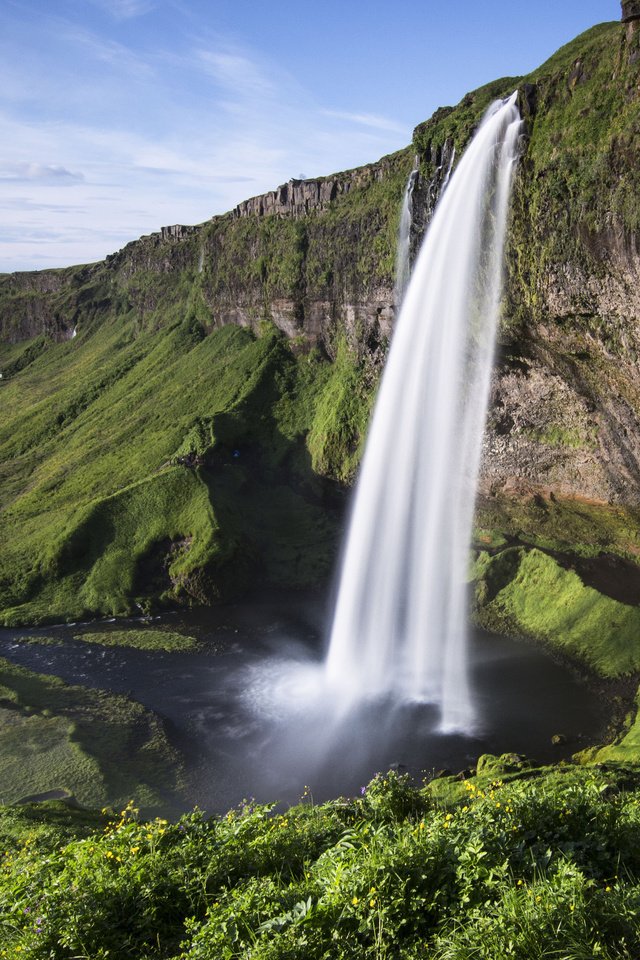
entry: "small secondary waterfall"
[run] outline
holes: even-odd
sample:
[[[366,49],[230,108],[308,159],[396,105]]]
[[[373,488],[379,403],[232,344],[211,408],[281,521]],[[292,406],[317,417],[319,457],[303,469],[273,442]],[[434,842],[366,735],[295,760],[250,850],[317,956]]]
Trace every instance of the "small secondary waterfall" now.
[[[410,278],[410,232],[412,217],[412,197],[418,173],[418,157],[407,182],[401,209],[398,237],[394,293],[394,305],[397,311],[400,307]]]
[[[339,690],[344,704],[380,697],[435,703],[440,709],[440,730],[471,732],[476,714],[468,680],[465,587],[468,554],[501,291],[502,261],[510,186],[517,156],[520,124],[515,94],[492,105],[459,163],[437,207],[419,253],[403,302],[384,372],[362,464],[344,555],[325,669],[329,683]]]

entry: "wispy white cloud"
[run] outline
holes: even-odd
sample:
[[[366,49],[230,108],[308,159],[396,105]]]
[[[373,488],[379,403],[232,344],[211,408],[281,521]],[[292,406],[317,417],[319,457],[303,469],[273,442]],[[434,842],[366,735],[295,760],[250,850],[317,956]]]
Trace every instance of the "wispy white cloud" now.
[[[84,175],[80,172],[74,172],[61,165],[32,162],[8,163],[0,167],[0,180],[54,182],[59,184],[64,183],[77,183],[84,180]]]
[[[196,61],[204,72],[212,78],[224,89],[238,98],[257,98],[262,99],[274,96],[276,92],[276,86],[272,79],[261,67],[258,63],[242,53],[225,50],[215,50],[198,49],[196,53]]]
[[[339,110],[325,109],[321,110],[322,115],[344,121],[351,124],[356,124],[378,130],[398,133],[403,134],[408,134],[405,127],[386,117],[368,113],[357,113]]]
[[[324,109],[297,78],[264,55],[225,36],[196,32],[195,21],[176,33],[175,43],[136,45],[133,32],[104,32],[96,18],[78,23],[53,14],[44,26],[40,50],[47,54],[25,61],[8,41],[2,45],[7,76],[16,80],[8,97],[0,84],[0,142],[3,146],[0,168],[0,207],[3,211],[0,241],[0,270],[92,261],[103,257],[125,243],[169,223],[198,223],[232,208],[244,198],[272,189],[304,169],[310,177],[325,174],[389,153],[389,134],[400,136],[383,117]],[[145,4],[127,0],[91,0],[124,17],[144,13]],[[47,43],[54,24],[56,37],[65,45],[49,55]],[[73,205],[63,202],[61,187],[72,188]]]
[[[38,203],[27,197],[13,197],[9,198],[0,198],[0,210],[16,211],[43,212],[47,213],[66,214],[73,212],[77,212],[83,208],[76,204],[44,203]]]
[[[130,48],[119,42],[101,37],[91,30],[83,29],[72,23],[62,22],[58,28],[68,42],[82,49],[95,60],[116,67],[119,74],[128,73],[140,77],[150,77],[154,72],[148,60],[133,52]]]
[[[141,16],[150,12],[155,7],[155,3],[150,0],[93,0],[94,4],[100,7],[110,14],[117,20],[126,20]]]

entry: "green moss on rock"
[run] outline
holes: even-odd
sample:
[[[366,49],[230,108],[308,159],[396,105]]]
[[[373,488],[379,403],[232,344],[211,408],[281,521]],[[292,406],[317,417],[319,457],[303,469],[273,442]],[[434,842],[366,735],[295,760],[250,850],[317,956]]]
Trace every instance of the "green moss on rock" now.
[[[640,607],[619,602],[586,585],[574,571],[564,568],[552,557],[537,549],[518,548],[505,549],[493,557],[483,556],[476,569],[479,586],[478,618],[482,624],[545,641],[555,649],[587,665],[602,677],[613,677],[636,673],[640,668]]]

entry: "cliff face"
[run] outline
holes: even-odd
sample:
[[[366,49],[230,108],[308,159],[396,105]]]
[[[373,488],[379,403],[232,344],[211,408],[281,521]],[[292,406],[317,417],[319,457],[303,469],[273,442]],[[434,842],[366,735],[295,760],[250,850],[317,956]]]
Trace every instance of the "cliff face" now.
[[[291,181],[274,191],[241,203],[233,212],[195,227],[175,225],[131,243],[102,263],[80,268],[0,277],[0,318],[3,339],[15,342],[43,333],[64,339],[83,320],[88,303],[109,315],[115,303],[119,312],[132,312],[140,325],[161,324],[186,312],[194,313],[209,331],[231,323],[256,329],[263,320],[271,320],[290,338],[296,338],[335,357],[337,337],[346,334],[355,350],[361,342],[376,350],[390,334],[393,322],[393,291],[396,235],[400,202],[412,160],[409,148],[374,164],[319,180]]]
[[[505,302],[482,472],[482,492],[486,495],[527,493],[534,490],[631,505],[640,504],[640,435],[637,424],[640,396],[638,365],[640,332],[640,37],[619,24],[604,24],[579,37],[527,78],[501,80],[467,96],[455,110],[442,110],[416,129],[414,142],[420,161],[420,178],[414,193],[414,250],[418,244],[453,153],[458,157],[488,102],[517,88],[524,122],[522,154],[515,182],[507,257]],[[635,16],[628,3],[627,18]]]
[[[484,467],[485,487],[527,483],[598,500],[637,505],[640,501],[640,376],[638,368],[640,326],[640,36],[612,23],[588,32],[534,73],[529,91],[528,140],[517,179],[511,233],[502,349],[494,383],[494,399]]]
[[[97,265],[0,277],[0,360],[4,378],[0,398],[6,409],[0,440],[6,482],[0,491],[6,535],[0,550],[0,606],[11,620],[42,615],[41,611],[123,612],[160,596],[206,600],[255,579],[278,584],[315,582],[335,549],[332,481],[351,482],[361,454],[367,419],[394,321],[393,289],[396,237],[402,194],[417,157],[411,245],[414,256],[441,191],[490,102],[517,89],[523,120],[522,154],[515,180],[505,272],[505,299],[485,445],[478,519],[486,528],[539,543],[539,529],[555,550],[611,549],[630,557],[640,551],[640,371],[640,41],[633,3],[628,3],[625,24],[604,24],[577,38],[527,78],[504,78],[469,94],[416,128],[411,147],[367,167],[317,180],[291,182],[196,227],[172,226],[134,242]],[[259,507],[246,510],[248,495]]]

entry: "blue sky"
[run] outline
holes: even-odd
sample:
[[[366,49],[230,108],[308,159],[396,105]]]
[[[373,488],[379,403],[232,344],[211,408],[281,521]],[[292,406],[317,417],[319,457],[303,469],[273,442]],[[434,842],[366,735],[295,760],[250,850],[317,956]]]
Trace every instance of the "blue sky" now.
[[[456,103],[467,91],[497,77],[527,73],[589,25],[620,18],[619,0],[462,0],[443,2],[428,0],[325,0],[321,3],[282,0],[0,0],[0,272],[94,261],[165,224],[200,222],[295,176],[318,176],[370,162],[409,143],[412,129],[441,105]]]

